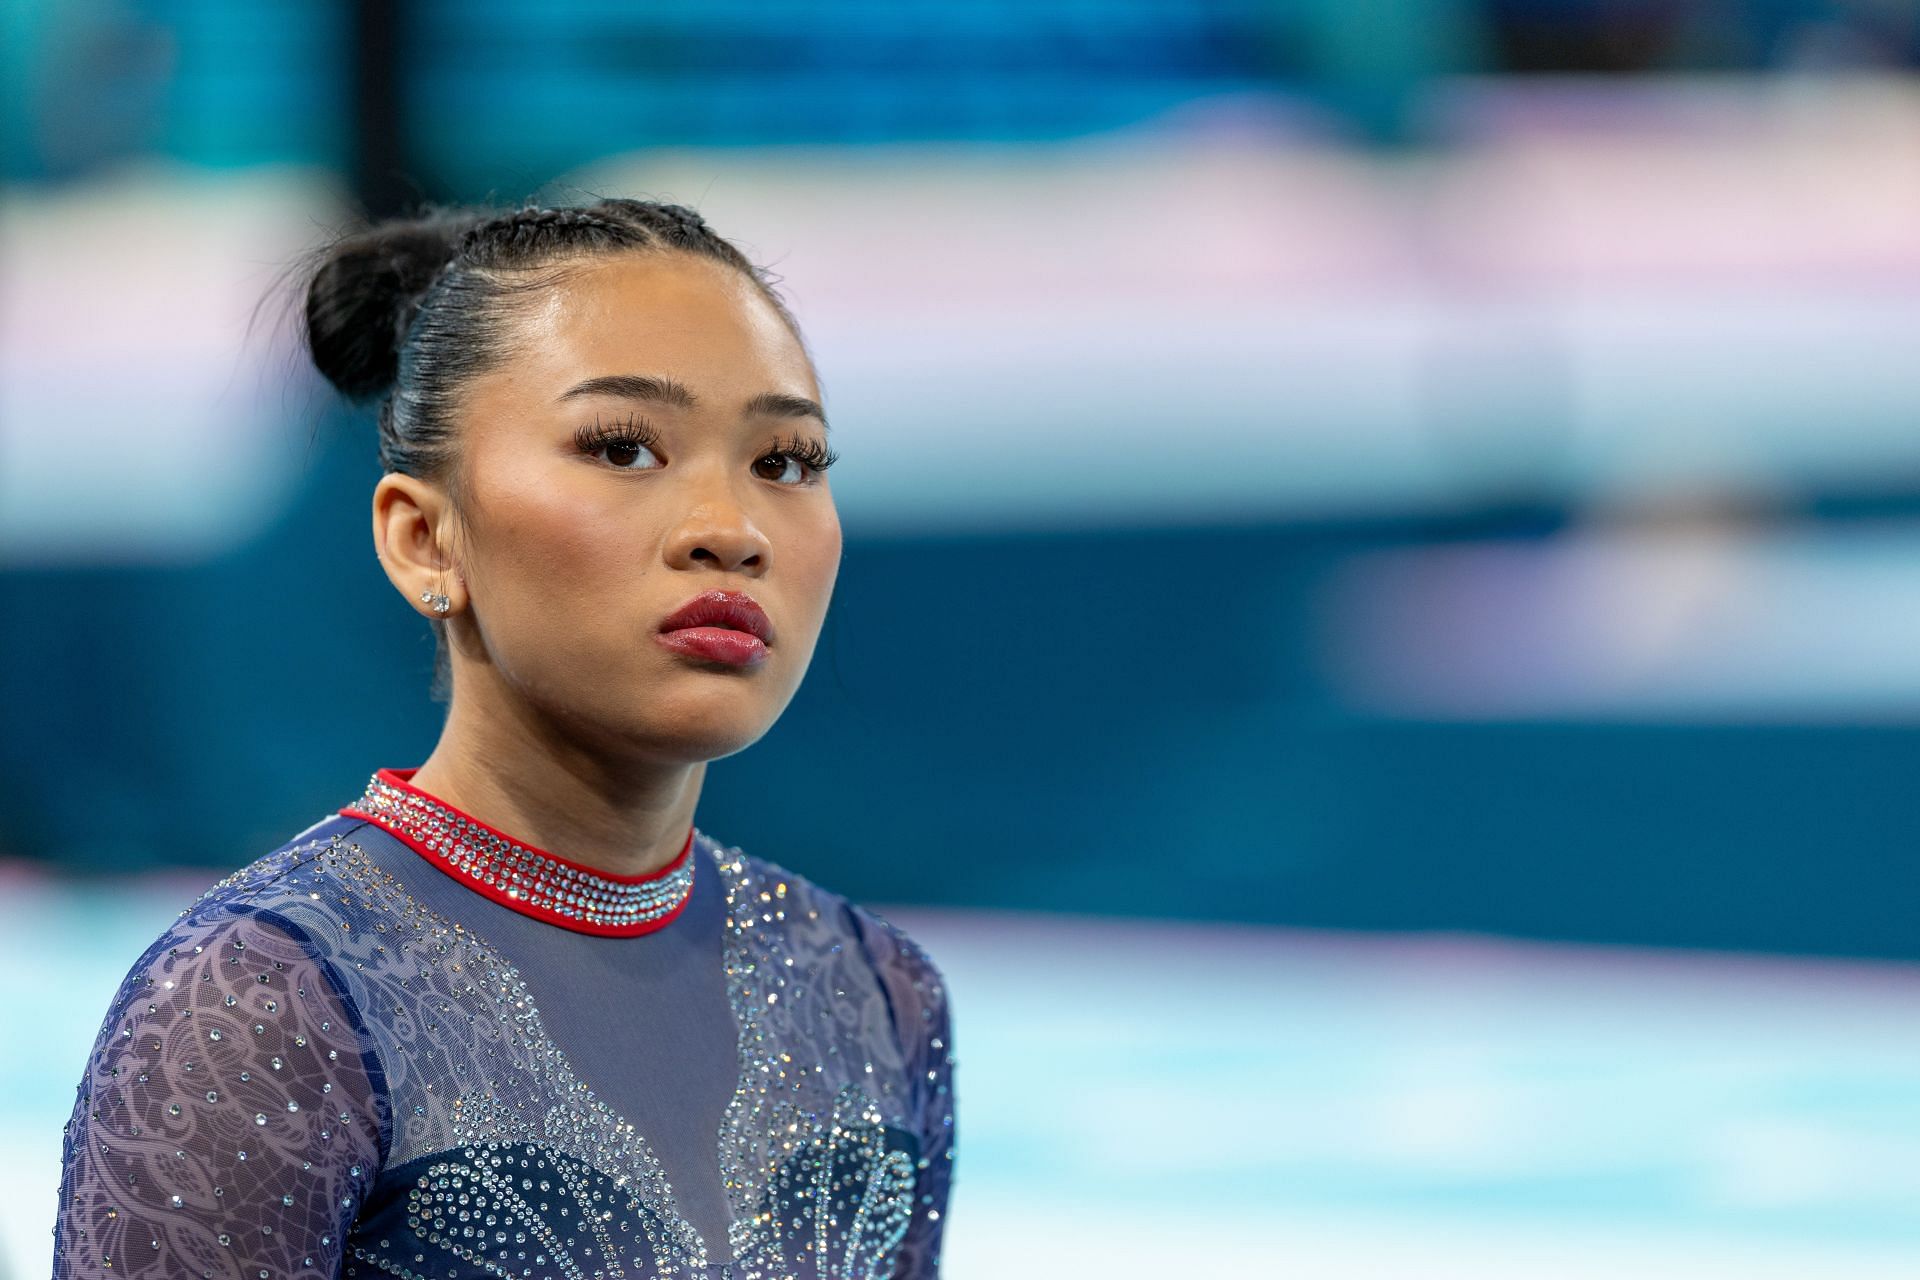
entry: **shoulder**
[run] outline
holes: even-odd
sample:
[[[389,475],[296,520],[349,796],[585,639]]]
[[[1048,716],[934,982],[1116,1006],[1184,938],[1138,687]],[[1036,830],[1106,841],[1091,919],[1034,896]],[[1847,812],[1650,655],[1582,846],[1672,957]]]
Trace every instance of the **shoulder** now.
[[[175,1026],[174,1017],[218,1018],[237,1008],[277,1015],[289,1025],[300,1019],[309,1043],[342,1050],[358,1047],[363,1024],[342,975],[326,954],[315,912],[325,908],[317,877],[300,872],[330,850],[340,849],[339,833],[358,824],[321,822],[215,883],[184,909],[132,960],[111,1000],[95,1049],[103,1061],[114,1054],[175,1051],[175,1036],[135,1045],[134,1023],[157,1020],[157,1025]],[[240,1042],[239,1028],[214,1027],[209,1039],[220,1042],[223,1033]],[[264,1019],[254,1033],[264,1035]]]
[[[873,908],[856,902],[781,864],[714,841],[715,854],[729,883],[730,911],[802,914],[808,919],[822,921],[850,936],[870,963],[896,1008],[910,1004],[932,1016],[943,1013],[947,998],[945,977],[927,949],[906,931]]]
[[[313,869],[319,859],[340,849],[343,834],[362,824],[357,820],[338,817],[324,819],[215,882],[182,909],[133,962],[115,1001],[116,1011],[135,991],[154,985],[156,973],[209,962],[216,952],[244,953],[251,947],[255,957],[283,968],[324,967],[310,929],[297,922],[304,918],[310,923],[324,896],[318,890]]]
[[[855,903],[848,903],[849,914],[877,968],[897,976],[898,980],[912,987],[922,1004],[928,1006],[945,1005],[946,987],[944,975],[925,947],[905,930],[872,908]]]
[[[366,825],[364,820],[335,815],[315,823],[211,885],[176,916],[175,927],[187,929],[215,927],[241,917],[252,918],[264,914],[271,920],[282,921],[281,909],[324,899],[315,888],[321,861],[342,853],[348,833]]]

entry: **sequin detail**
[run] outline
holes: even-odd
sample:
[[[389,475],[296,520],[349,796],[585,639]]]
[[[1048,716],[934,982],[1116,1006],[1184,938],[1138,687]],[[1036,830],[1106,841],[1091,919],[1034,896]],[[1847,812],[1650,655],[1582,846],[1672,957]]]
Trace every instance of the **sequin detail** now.
[[[725,974],[736,1023],[739,1073],[715,1154],[730,1209],[729,1258],[688,1223],[650,1142],[578,1078],[514,965],[473,930],[432,910],[353,840],[336,835],[275,853],[216,886],[134,966],[99,1040],[65,1143],[56,1275],[338,1274],[347,1277],[624,1276],[634,1280],[928,1280],[936,1275],[952,1160],[951,1056],[944,987],[926,955],[884,921],[779,868],[696,836],[695,857],[726,886]],[[168,1107],[185,1102],[191,1129]]]
[[[408,783],[415,770],[380,769],[371,778],[363,795],[338,812],[375,822],[461,882],[512,909],[553,924],[605,936],[636,936],[664,926],[685,906],[693,887],[692,830],[677,859],[659,871],[643,877],[615,876],[589,869],[507,836]]]

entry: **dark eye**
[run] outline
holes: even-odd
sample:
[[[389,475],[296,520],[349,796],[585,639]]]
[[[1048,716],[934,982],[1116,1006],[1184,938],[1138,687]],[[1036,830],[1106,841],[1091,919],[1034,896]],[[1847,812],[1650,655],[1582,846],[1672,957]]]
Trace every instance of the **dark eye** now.
[[[658,434],[654,429],[635,418],[612,424],[596,422],[577,431],[575,438],[576,447],[585,454],[596,458],[605,453],[607,463],[616,469],[631,470],[654,469],[649,465],[633,466],[642,456],[652,457],[658,462],[654,449],[658,442]]]
[[[755,468],[776,464],[774,474],[760,473],[763,477],[794,487],[815,484],[839,456],[823,444],[813,440],[795,439],[779,441],[771,452],[756,461]]]
[[[773,474],[760,473],[763,477],[784,483],[795,484],[805,483],[808,478],[806,468],[800,460],[788,454],[780,453],[773,453],[759,459],[754,466],[763,468],[770,464],[775,464]],[[794,478],[786,479],[790,472]]]
[[[607,460],[616,467],[627,468],[643,454],[651,455],[651,450],[643,443],[637,440],[619,439],[610,441],[601,446],[606,452]]]

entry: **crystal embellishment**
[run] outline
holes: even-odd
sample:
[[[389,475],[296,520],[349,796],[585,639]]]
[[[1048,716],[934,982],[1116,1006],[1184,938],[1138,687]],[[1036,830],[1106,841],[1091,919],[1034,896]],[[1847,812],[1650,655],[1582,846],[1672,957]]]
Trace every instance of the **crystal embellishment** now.
[[[447,874],[492,900],[528,916],[572,930],[604,936],[637,936],[665,926],[686,906],[694,881],[693,828],[677,857],[664,868],[644,876],[621,876],[595,870],[516,840],[410,784],[415,769],[382,769],[373,774],[363,795],[338,811],[341,815],[364,818],[403,841]]]

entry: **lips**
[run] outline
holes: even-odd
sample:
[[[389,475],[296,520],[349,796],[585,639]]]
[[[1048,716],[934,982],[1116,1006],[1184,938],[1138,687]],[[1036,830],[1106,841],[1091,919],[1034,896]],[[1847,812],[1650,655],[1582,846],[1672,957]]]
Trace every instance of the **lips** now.
[[[695,596],[663,621],[656,638],[662,645],[687,657],[737,668],[755,667],[767,659],[773,628],[757,603],[744,593],[714,590]]]
[[[765,613],[751,597],[743,593],[712,589],[693,597],[663,621],[659,630],[665,632],[698,627],[712,627],[748,633],[767,645],[772,643],[772,627]]]

